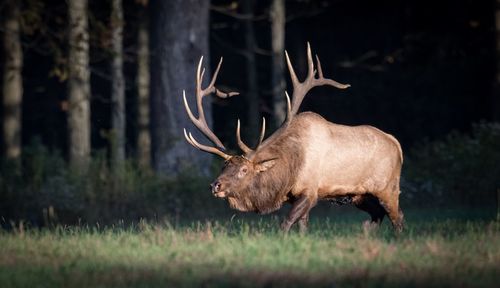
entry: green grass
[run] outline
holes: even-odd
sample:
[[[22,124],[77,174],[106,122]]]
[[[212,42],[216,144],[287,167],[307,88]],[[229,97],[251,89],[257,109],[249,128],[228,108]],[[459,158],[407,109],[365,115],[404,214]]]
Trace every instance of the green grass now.
[[[343,215],[335,218],[313,217],[309,233],[304,235],[294,232],[286,236],[277,230],[278,222],[277,217],[251,217],[179,224],[175,228],[167,222],[152,224],[142,222],[134,226],[90,227],[58,227],[43,230],[29,229],[17,229],[13,232],[0,232],[0,287],[180,287],[272,287],[276,286],[355,287],[497,287],[500,280],[500,223],[473,214],[444,212],[415,211],[406,215],[406,231],[396,238],[387,222],[377,230],[362,224],[363,214]]]

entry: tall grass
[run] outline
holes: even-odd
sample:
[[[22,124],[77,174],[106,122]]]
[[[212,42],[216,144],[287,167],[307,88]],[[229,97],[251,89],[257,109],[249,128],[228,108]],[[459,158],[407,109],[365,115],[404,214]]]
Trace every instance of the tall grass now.
[[[302,235],[295,232],[285,236],[277,228],[286,208],[274,215],[258,216],[238,213],[230,210],[224,202],[213,198],[207,190],[209,180],[187,170],[178,177],[159,176],[139,169],[131,161],[116,170],[110,170],[105,155],[95,155],[89,173],[83,176],[71,174],[61,156],[37,144],[25,149],[21,163],[0,163],[0,225],[11,230],[0,230],[0,287],[180,287],[248,287],[293,286],[344,287],[497,287],[500,273],[500,223],[494,221],[496,198],[494,192],[499,187],[500,131],[498,124],[480,124],[472,135],[452,134],[446,139],[425,144],[411,152],[404,165],[401,201],[406,221],[406,231],[396,238],[387,220],[380,229],[361,224],[368,216],[362,212],[330,207],[323,203],[313,209],[309,233]]]
[[[12,233],[0,232],[0,282],[3,287],[146,287],[150,286],[175,287],[183,286],[194,287],[300,287],[304,286],[333,287],[357,286],[362,287],[497,287],[500,270],[500,223],[482,219],[467,220],[439,217],[434,219],[409,219],[405,233],[395,236],[390,226],[386,224],[377,229],[348,217],[338,219],[313,217],[309,233],[303,235],[296,232],[284,235],[277,229],[277,218],[237,219],[221,221],[192,222],[177,226],[166,220],[153,224],[142,221],[132,226],[117,225],[105,227],[73,226],[39,230],[17,228]]]

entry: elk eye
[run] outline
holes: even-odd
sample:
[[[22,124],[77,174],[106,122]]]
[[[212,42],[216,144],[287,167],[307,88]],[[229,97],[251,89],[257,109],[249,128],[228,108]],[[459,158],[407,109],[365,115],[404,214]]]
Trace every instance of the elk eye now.
[[[248,170],[248,168],[247,167],[243,167],[241,170],[241,172],[246,174]]]

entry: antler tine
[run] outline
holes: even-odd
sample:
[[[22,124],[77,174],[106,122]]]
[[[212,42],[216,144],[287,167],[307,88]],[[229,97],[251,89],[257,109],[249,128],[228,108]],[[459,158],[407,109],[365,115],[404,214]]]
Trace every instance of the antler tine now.
[[[317,64],[318,76],[319,79],[322,79],[323,78],[323,74],[321,65],[318,55],[316,54],[315,56]]]
[[[198,120],[193,114],[190,108],[186,98],[185,90],[183,90],[183,96],[184,106],[187,113],[190,119],[193,123],[197,123],[199,122]]]
[[[207,146],[199,143],[196,140],[192,135],[190,132],[189,135],[184,127],[184,135],[188,143],[189,143],[194,147],[202,151],[217,155],[225,159],[226,161],[230,159],[232,156],[225,153],[218,149],[214,147]]]
[[[291,115],[291,102],[290,97],[287,91],[285,91],[286,98],[287,102],[287,114],[286,118],[289,119]]]
[[[265,131],[266,121],[264,116],[263,120],[258,144],[257,144],[255,149],[252,149],[247,146],[241,139],[240,128],[240,119],[238,119],[237,124],[236,136],[238,145],[242,151],[246,154],[248,154],[252,152],[257,150],[263,141],[265,135]]]
[[[187,142],[196,148],[199,148],[195,145],[197,144],[194,144],[187,134],[187,132],[185,128],[183,128],[185,138]]]
[[[292,82],[294,88],[294,90],[296,86],[300,84],[300,83],[293,68],[292,64],[287,51],[285,49],[285,54],[288,68]]]
[[[202,99],[204,95],[203,96],[201,85],[202,85],[202,81],[205,70],[204,67],[202,70],[203,56],[201,56],[197,67],[196,78],[196,101],[199,117],[199,119],[204,119],[201,121],[205,121],[204,112],[202,104]]]
[[[318,78],[314,80],[316,82],[315,86],[328,85],[334,86],[335,87],[339,89],[345,89],[350,87],[352,85],[348,84],[342,84],[336,81],[331,79],[327,79],[323,77],[323,74],[321,64],[318,56],[316,55],[317,68],[318,72]]]
[[[223,92],[221,91],[216,88],[215,87],[215,92],[216,96],[220,97],[218,98],[223,98],[223,99],[238,95],[241,93],[237,92],[227,92],[229,93]]]
[[[215,82],[217,78],[223,61],[223,57],[221,57],[219,61],[218,65],[213,75],[209,85],[203,90],[202,91],[202,97],[208,95],[212,93],[215,93],[217,97],[222,98],[226,98],[234,96],[240,94],[237,92],[230,92],[226,93],[219,90],[215,87]]]
[[[202,81],[201,73],[200,75],[203,60],[203,56],[201,56],[197,67],[196,78],[196,86],[197,90],[201,90],[201,79]]]
[[[198,113],[199,115],[199,119],[202,119],[202,121],[206,122],[203,108],[202,99],[205,96],[209,94],[205,94],[201,87],[203,76],[204,78],[205,68],[203,68],[199,79],[197,79],[196,96]]]
[[[219,61],[218,65],[212,77],[212,79],[208,87],[213,87],[215,84],[216,79],[217,79],[220,68],[223,61],[223,57],[221,57]]]
[[[310,44],[311,43],[307,42],[307,54],[308,72],[307,77],[305,81],[302,83],[308,82],[314,79],[314,66],[312,58],[312,54]]]
[[[255,149],[256,150],[258,149],[262,142],[264,138],[265,134],[265,131],[266,121],[264,116],[263,118],[261,130],[260,137],[259,136],[259,141]]]
[[[246,154],[247,154],[253,151],[253,150],[246,145],[241,139],[240,128],[240,119],[238,119],[237,124],[237,128],[236,133],[237,143],[241,150]]]

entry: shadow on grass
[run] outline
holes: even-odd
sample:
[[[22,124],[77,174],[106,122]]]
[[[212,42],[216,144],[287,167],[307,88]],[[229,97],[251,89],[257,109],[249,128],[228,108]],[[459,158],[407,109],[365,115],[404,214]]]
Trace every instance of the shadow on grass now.
[[[491,212],[459,209],[455,211],[414,209],[407,210],[407,230],[399,237],[395,237],[388,221],[379,230],[364,232],[362,222],[368,218],[364,213],[342,207],[322,216],[322,208],[313,215],[309,234],[303,235],[292,233],[285,238],[278,229],[279,216],[249,216],[239,215],[222,221],[181,223],[175,227],[144,223],[130,228],[57,228],[52,230],[0,233],[0,240],[7,245],[0,248],[0,287],[301,287],[497,287],[500,273],[500,223],[493,222]]]
[[[428,269],[415,271],[404,267],[388,267],[384,270],[366,268],[356,268],[323,272],[301,273],[300,271],[286,270],[273,271],[253,269],[249,270],[237,269],[222,273],[218,271],[218,267],[177,263],[171,267],[162,267],[155,269],[149,269],[145,268],[133,269],[120,268],[119,266],[77,271],[65,266],[59,267],[38,267],[27,265],[12,267],[0,267],[0,280],[3,287],[497,287],[500,270],[499,266],[486,269],[468,269],[465,275],[457,276],[457,271],[451,271],[446,266],[441,269]]]

